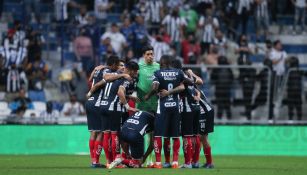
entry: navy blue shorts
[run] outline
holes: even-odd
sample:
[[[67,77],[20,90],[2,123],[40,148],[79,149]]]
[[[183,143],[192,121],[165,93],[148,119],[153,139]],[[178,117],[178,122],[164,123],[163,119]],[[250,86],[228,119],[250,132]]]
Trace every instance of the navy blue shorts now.
[[[181,115],[182,118],[181,123],[181,132],[182,136],[191,136],[199,134],[199,121],[200,111],[198,110],[194,110],[191,112],[182,112]]]
[[[206,134],[214,132],[214,111],[213,109],[203,114],[200,114],[199,120],[199,124],[200,132],[198,132],[202,135],[206,135]]]
[[[142,135],[137,131],[129,128],[123,127],[125,128],[122,128],[119,137],[120,135],[120,139],[129,144],[129,146],[132,158],[135,159],[140,159],[143,157],[144,153],[144,139]]]
[[[122,127],[124,123],[129,117],[129,113],[128,112],[124,112],[123,114],[122,112],[121,125]]]
[[[85,103],[85,107],[87,116],[87,120],[88,130],[91,131],[102,131],[102,126],[101,115],[99,111],[99,107],[95,107],[95,102],[94,100],[92,101],[88,101]]]
[[[155,123],[154,136],[167,137],[180,137],[180,128],[181,116],[179,112],[179,108],[177,107],[173,107],[175,108],[162,108],[164,109],[160,111],[160,114],[157,114],[155,119]]]
[[[102,125],[102,131],[112,131],[110,132],[120,131],[121,124],[122,112],[120,111],[102,111],[102,116],[101,114],[102,121],[101,119]]]

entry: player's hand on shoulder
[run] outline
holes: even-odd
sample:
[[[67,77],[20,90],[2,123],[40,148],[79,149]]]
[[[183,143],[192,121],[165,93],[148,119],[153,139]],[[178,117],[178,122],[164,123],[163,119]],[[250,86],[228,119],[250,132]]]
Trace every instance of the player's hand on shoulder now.
[[[169,95],[169,92],[167,90],[163,89],[162,89],[159,94],[160,97],[162,98]]]
[[[146,94],[143,99],[145,100],[143,101],[147,101],[149,99],[149,95],[147,94]]]
[[[86,94],[86,98],[89,99],[91,97],[92,93],[90,91]]]
[[[123,78],[124,78],[129,81],[133,80],[132,79],[130,75],[126,74],[122,74]]]

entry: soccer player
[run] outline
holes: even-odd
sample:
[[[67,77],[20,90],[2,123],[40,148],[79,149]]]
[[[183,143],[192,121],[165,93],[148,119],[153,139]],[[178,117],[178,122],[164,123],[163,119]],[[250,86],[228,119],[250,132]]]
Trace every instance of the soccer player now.
[[[140,68],[139,72],[137,88],[137,95],[140,100],[140,102],[136,104],[137,109],[139,109],[143,111],[156,111],[157,109],[157,100],[158,100],[156,96],[152,96],[151,98],[146,101],[143,99],[146,94],[150,92],[152,84],[152,77],[155,71],[159,70],[160,69],[160,65],[158,63],[154,62],[154,52],[153,47],[149,46],[145,46],[142,50],[142,52],[144,60],[140,61],[139,64],[139,68]],[[153,164],[151,155],[149,155],[147,161],[146,159],[146,163],[147,167],[151,167]]]
[[[200,99],[200,92],[193,86],[196,84],[200,85],[204,83],[201,78],[194,74],[192,70],[189,69],[184,72],[187,78],[188,78],[192,81],[184,83],[185,90],[181,94],[180,92],[181,98],[181,119],[182,117],[181,126],[181,132],[183,139],[183,146],[185,162],[182,166],[182,168],[190,168],[195,167],[196,163],[199,166],[198,162],[200,150],[200,142],[198,134],[199,134],[199,123],[200,107],[199,103]],[[172,67],[178,69],[182,69],[182,66],[180,60],[176,59],[172,61]],[[164,90],[160,92],[160,96],[163,97],[170,94],[168,91]],[[193,160],[193,166],[191,165]]]
[[[136,109],[130,107],[127,102],[126,98],[126,94],[127,90],[132,82],[122,78],[111,82],[109,82],[105,85],[103,94],[102,95],[102,99],[100,105],[102,116],[104,137],[103,138],[103,145],[105,154],[107,161],[107,167],[112,161],[111,157],[114,159],[119,153],[119,147],[118,132],[120,128],[122,113],[124,107],[127,110],[136,111]],[[124,72],[125,74],[129,74],[131,78],[136,78],[138,71],[139,67],[137,63],[133,62],[127,62]],[[112,151],[112,155],[109,154],[110,145]],[[111,146],[110,144],[111,139]]]
[[[154,114],[150,112],[140,111],[138,112],[137,112],[126,121],[125,122],[120,132],[120,137],[127,145],[128,143],[128,147],[124,147],[123,147],[128,154],[128,148],[129,146],[131,154],[128,156],[132,158],[123,158],[119,157],[117,158],[110,164],[109,169],[113,168],[121,163],[129,167],[139,168],[144,160],[146,160],[147,156],[151,153],[153,149],[153,145],[152,132],[154,128]],[[151,143],[148,147],[145,154],[144,153],[144,136],[146,133],[150,133]]]
[[[199,123],[200,121],[200,130],[201,140],[203,145],[203,149],[206,160],[206,162],[203,166],[204,168],[208,168],[209,169],[214,168],[213,162],[212,159],[211,148],[210,144],[208,140],[208,134],[213,132],[214,130],[214,111],[213,107],[208,100],[204,93],[200,90],[199,90],[201,94],[200,103],[201,111],[200,118]],[[195,164],[196,166],[198,165],[196,164]]]
[[[172,168],[178,168],[178,159],[180,144],[180,139],[179,141],[180,133],[180,124],[179,101],[179,95],[177,91],[166,97],[159,98],[158,103],[157,114],[155,122],[154,137],[154,147],[156,159],[155,168],[162,168],[161,159],[162,141],[162,137],[165,137],[169,144],[171,137],[173,140],[173,157]],[[162,89],[170,90],[179,86],[181,87],[179,92],[185,89],[182,83],[184,80],[184,73],[180,70],[171,68],[171,61],[172,57],[165,55],[160,58],[161,69],[155,72],[153,80],[152,89],[149,93],[144,96],[145,101]],[[166,162],[170,162],[170,153],[165,154],[165,158]]]
[[[92,167],[101,167],[99,161],[101,150],[103,145],[102,138],[102,123],[99,111],[100,102],[103,91],[101,88],[105,85],[107,81],[112,81],[112,80],[124,77],[124,78],[131,79],[129,75],[123,74],[118,75],[113,73],[118,69],[119,58],[115,56],[110,56],[107,61],[107,66],[100,65],[95,68],[90,77],[90,82],[92,79],[92,86],[91,90],[87,94],[88,99],[85,105],[87,115],[88,127],[90,134],[89,144],[91,160],[92,160]]]

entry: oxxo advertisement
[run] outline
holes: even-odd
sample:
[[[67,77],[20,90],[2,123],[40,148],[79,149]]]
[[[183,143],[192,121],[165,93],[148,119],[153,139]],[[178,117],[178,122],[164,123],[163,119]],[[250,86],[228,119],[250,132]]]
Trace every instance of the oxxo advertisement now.
[[[307,156],[307,126],[215,126],[215,132],[209,135],[210,140],[213,152],[216,155],[269,155],[298,156]],[[0,136],[1,140],[0,145],[0,154],[88,154],[88,143],[89,133],[86,125],[6,125],[2,125],[0,128]]]

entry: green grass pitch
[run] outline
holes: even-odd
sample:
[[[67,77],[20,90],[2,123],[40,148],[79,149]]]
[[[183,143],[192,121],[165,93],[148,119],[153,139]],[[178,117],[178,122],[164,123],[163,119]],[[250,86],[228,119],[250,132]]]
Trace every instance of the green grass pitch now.
[[[102,169],[93,169],[89,167],[89,156],[67,155],[33,155],[29,156],[21,155],[0,155],[0,175],[121,175],[119,174],[128,175],[206,175],[214,174],[219,175],[246,175],[250,174],[259,175],[291,175],[296,174],[307,175],[307,157],[284,157],[262,156],[215,156],[214,158],[215,168],[210,170],[206,169],[148,169],[144,168],[140,169],[116,169],[112,170]],[[182,163],[182,156],[180,161]]]

